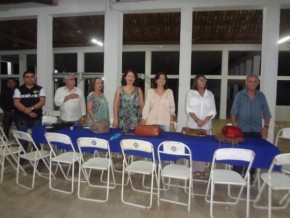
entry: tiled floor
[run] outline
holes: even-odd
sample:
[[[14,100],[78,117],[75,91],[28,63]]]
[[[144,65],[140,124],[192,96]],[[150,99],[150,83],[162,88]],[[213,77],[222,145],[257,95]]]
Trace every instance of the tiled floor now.
[[[149,217],[156,218],[164,217],[168,218],[185,217],[195,218],[209,217],[209,204],[206,203],[203,196],[192,196],[191,211],[189,214],[186,207],[165,202],[161,202],[158,208],[155,194],[153,201],[153,207],[150,209],[142,209],[126,205],[122,203],[120,198],[121,190],[120,185],[115,189],[110,191],[109,201],[106,203],[97,203],[80,200],[77,198],[76,185],[74,194],[70,195],[64,194],[58,192],[52,191],[48,188],[48,180],[37,176],[34,190],[29,191],[16,185],[15,180],[15,172],[11,167],[7,167],[5,173],[4,180],[0,187],[0,217],[3,218],[41,218],[60,217],[77,218],[81,217],[85,218],[90,217],[117,217],[121,218],[136,217]],[[245,217],[245,201],[241,201],[238,205],[232,206],[218,205],[214,207],[214,213],[216,217],[223,217],[240,218]],[[128,186],[125,190],[129,199],[133,201],[146,202],[148,199],[147,195],[133,192]],[[186,193],[182,190],[175,189],[170,190],[167,196],[175,199],[186,200]],[[207,182],[194,182],[194,193],[205,194]],[[290,217],[290,206],[285,210],[273,211],[273,218]],[[267,211],[253,208],[251,204],[250,212],[252,217],[267,217]],[[226,187],[216,186],[217,193],[216,197],[222,199],[226,199]],[[275,193],[274,199],[278,200],[282,197],[282,193]],[[257,192],[257,188],[252,188],[251,193],[253,198]],[[103,194],[103,192],[95,192],[88,190],[90,194]],[[24,179],[25,182],[29,182],[30,176],[26,176]],[[115,174],[119,182],[121,178],[120,174]],[[58,180],[56,185],[62,185],[63,181]],[[263,202],[265,202],[266,196],[266,192],[263,196]],[[29,174],[31,174],[31,169],[28,169]],[[138,181],[141,183],[141,177]]]
[[[171,218],[183,217],[198,218],[209,217],[209,204],[206,203],[203,196],[196,196],[192,197],[191,212],[188,214],[186,207],[165,202],[161,202],[160,207],[157,206],[156,196],[154,196],[152,209],[142,209],[126,205],[122,203],[120,198],[121,190],[120,185],[115,189],[110,191],[109,201],[106,203],[96,203],[79,200],[76,193],[77,186],[75,186],[75,192],[71,195],[64,194],[52,191],[48,187],[48,180],[37,176],[34,190],[29,191],[16,185],[15,180],[15,171],[10,167],[6,167],[5,171],[4,180],[0,187],[0,218],[53,218],[57,217],[70,218],[108,217],[129,218],[147,217],[158,218],[162,217]],[[245,201],[241,201],[238,205],[232,206],[219,205],[214,207],[215,217],[241,218],[245,217]],[[141,198],[139,197],[140,193],[136,193],[127,188],[125,190],[129,195],[128,197],[134,201],[144,201],[148,200],[146,195],[141,194]],[[272,217],[277,218],[290,217],[290,206],[285,210],[277,210],[272,212]],[[254,209],[251,204],[250,213],[251,217],[267,217],[267,210]],[[203,182],[194,182],[194,192],[204,194],[205,192],[207,183]],[[186,196],[183,190],[178,190],[174,189],[167,196],[184,200]],[[216,188],[218,198],[226,199],[226,188],[218,186]],[[275,193],[274,198],[276,201],[280,199],[282,195],[281,193]],[[253,198],[257,192],[257,188],[252,188],[251,194]],[[119,174],[115,174],[119,182],[121,178]],[[214,128],[219,130],[224,123]],[[263,203],[267,196],[265,192],[263,196]],[[25,180],[31,179],[28,175]]]

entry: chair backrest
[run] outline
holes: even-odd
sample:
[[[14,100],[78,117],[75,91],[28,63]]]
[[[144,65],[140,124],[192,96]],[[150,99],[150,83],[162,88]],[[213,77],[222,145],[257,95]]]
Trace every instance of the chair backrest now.
[[[27,133],[22,131],[13,131],[13,136],[20,147],[21,147],[24,152],[25,150],[25,149],[22,144],[23,142],[24,141],[30,143],[34,148],[34,150],[39,152],[39,150],[30,134]]]
[[[120,143],[123,156],[125,156],[125,152],[128,151],[137,151],[144,152],[151,155],[153,161],[155,161],[154,149],[153,144],[147,141],[142,140],[128,139],[122,139]]]
[[[7,142],[8,142],[8,139],[3,130],[1,126],[0,127],[0,140],[1,138],[0,142],[1,140],[0,145],[2,141]]]
[[[283,128],[279,130],[276,137],[275,144],[277,146],[278,146],[279,140],[279,138],[283,138],[290,139],[290,128]]]
[[[192,154],[190,148],[185,144],[181,142],[173,141],[164,141],[159,144],[157,149],[158,157],[159,162],[161,163],[163,154],[164,155],[169,155],[177,157],[184,158],[189,160],[189,164],[190,168],[192,164]]]
[[[42,122],[43,126],[45,124],[53,124],[57,123],[57,117],[53,116],[43,116],[42,118]]]
[[[109,157],[110,155],[111,157],[110,152],[109,142],[107,140],[93,137],[79,137],[77,141],[79,151],[82,152],[83,149],[86,148],[90,148],[99,150],[106,151],[109,153]]]
[[[56,144],[54,143],[59,143],[63,145],[65,145],[66,148],[64,149],[71,150],[74,152],[76,152],[75,148],[74,147],[70,137],[67,135],[60,133],[46,132],[45,135],[45,137],[50,147],[53,147],[51,146]],[[53,151],[53,149],[50,150]]]
[[[59,117],[60,115],[60,111],[58,110],[54,111],[52,111],[48,112],[49,117],[50,116]]]
[[[241,161],[252,162],[255,156],[255,153],[251,150],[247,149],[233,148],[222,148],[216,150],[214,156],[215,160],[221,161],[222,160],[228,160]]]
[[[273,160],[273,164],[277,165],[278,166],[289,164],[290,164],[290,153],[284,153],[282,154],[276,155]]]

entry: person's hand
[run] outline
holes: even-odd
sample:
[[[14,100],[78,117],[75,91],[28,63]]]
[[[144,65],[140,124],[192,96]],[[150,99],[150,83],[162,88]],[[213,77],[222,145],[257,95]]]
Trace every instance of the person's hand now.
[[[84,126],[86,122],[85,123],[85,118],[82,117],[80,120],[80,125]]]
[[[113,128],[117,128],[118,126],[118,121],[114,119],[112,125]]]
[[[139,125],[145,125],[146,123],[147,122],[143,119],[141,119],[139,123]]]
[[[264,127],[262,130],[261,135],[263,139],[266,139],[268,136],[268,128]]]
[[[200,120],[200,119],[196,122],[198,126],[199,127],[201,128],[205,123],[205,120]]]
[[[176,131],[175,126],[176,125],[172,122],[170,122],[170,130],[171,132],[175,132]]]
[[[37,116],[38,115],[34,112],[31,112],[27,115],[32,118],[36,118]]]
[[[69,95],[69,99],[74,99],[79,98],[79,95],[75,93],[73,93]]]

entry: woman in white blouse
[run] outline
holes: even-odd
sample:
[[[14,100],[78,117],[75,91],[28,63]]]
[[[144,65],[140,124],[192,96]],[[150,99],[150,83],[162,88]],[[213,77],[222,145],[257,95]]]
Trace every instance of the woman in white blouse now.
[[[168,131],[174,131],[175,129],[174,123],[175,111],[175,104],[172,90],[168,88],[167,76],[165,72],[160,72],[156,74],[154,79],[153,88],[149,89],[146,98],[145,105],[143,109],[142,116],[142,123],[147,125],[154,124],[159,125],[163,130]]]
[[[193,128],[202,129],[206,130],[208,134],[211,132],[212,124],[211,120],[215,117],[216,113],[216,108],[215,103],[214,96],[212,92],[206,89],[206,83],[207,81],[205,75],[200,74],[195,77],[192,88],[187,94],[186,99],[186,112],[188,116],[187,121],[187,127]],[[193,166],[193,172],[204,176],[205,168],[205,162],[194,161]]]

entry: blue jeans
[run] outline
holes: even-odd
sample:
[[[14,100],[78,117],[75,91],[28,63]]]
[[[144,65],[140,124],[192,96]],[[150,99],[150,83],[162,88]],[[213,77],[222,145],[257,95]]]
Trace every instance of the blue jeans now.
[[[22,117],[18,116],[17,118],[16,125],[18,130],[21,131],[28,132],[29,130],[30,129],[36,126],[40,126],[42,122],[42,120],[41,118],[33,119],[26,119]],[[23,144],[24,149],[27,151],[27,146],[28,146],[26,142],[25,144]],[[37,147],[40,148],[40,145],[37,144]]]

